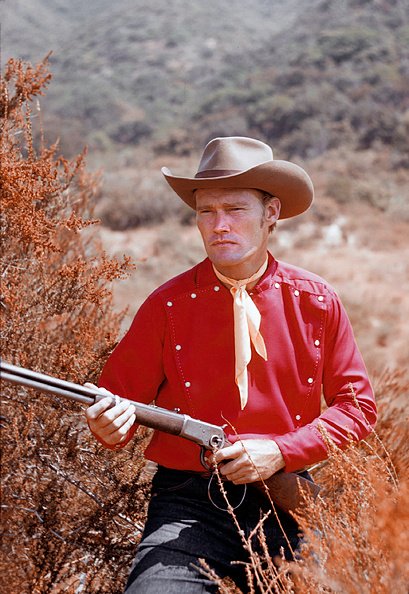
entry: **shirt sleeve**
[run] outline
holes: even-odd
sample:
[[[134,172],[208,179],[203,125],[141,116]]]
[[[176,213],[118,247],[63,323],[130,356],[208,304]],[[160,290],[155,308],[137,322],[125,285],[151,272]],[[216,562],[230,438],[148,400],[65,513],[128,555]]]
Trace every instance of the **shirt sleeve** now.
[[[325,459],[328,455],[327,438],[337,446],[343,448],[351,441],[358,441],[365,438],[372,430],[376,422],[377,411],[373,392],[363,360],[356,343],[352,328],[344,307],[337,296],[333,294],[331,299],[325,335],[323,376],[322,383],[323,394],[328,408],[311,423],[280,436],[275,439],[283,455],[286,465],[286,471],[291,472]]]
[[[127,333],[114,350],[106,362],[99,380],[98,385],[107,389],[116,395],[132,400],[148,404],[155,399],[160,385],[165,380],[163,365],[163,349],[166,320],[161,303],[151,296],[143,304],[138,311]],[[125,446],[133,436],[137,428],[136,423],[128,433],[126,439],[116,446],[109,445],[95,435],[96,439],[105,447],[111,449],[118,449]]]

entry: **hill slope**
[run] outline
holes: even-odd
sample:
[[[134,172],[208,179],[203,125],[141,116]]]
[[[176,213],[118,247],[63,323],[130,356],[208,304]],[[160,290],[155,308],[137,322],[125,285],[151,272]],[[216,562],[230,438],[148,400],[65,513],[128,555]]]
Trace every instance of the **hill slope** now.
[[[216,134],[252,134],[271,141],[287,155],[314,156],[345,143],[355,148],[367,148],[378,142],[395,147],[400,159],[408,151],[409,116],[409,6],[406,0],[341,0],[337,2],[322,0],[297,1],[233,0],[227,4],[214,0],[208,2],[127,0],[65,3],[56,0],[51,4],[45,0],[16,1],[11,12],[9,2],[4,33],[4,58],[11,54],[37,60],[51,49],[56,50],[51,60],[54,78],[47,101],[56,118],[48,126],[57,136],[63,126],[66,146],[76,151],[86,141],[94,148],[108,150],[147,142],[160,151],[176,150],[184,154]]]

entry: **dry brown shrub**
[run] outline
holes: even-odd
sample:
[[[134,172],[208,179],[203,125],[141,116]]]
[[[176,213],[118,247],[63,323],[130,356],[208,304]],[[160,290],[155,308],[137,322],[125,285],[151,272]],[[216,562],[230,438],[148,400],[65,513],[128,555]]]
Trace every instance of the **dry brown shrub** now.
[[[83,154],[71,162],[56,156],[56,146],[34,146],[32,124],[41,121],[33,116],[32,99],[37,100],[49,78],[46,61],[35,67],[11,59],[7,65],[1,83],[1,221],[2,243],[1,286],[1,327],[2,355],[6,361],[79,382],[96,378],[107,355],[115,344],[122,315],[113,313],[110,289],[111,281],[126,276],[130,262],[107,258],[92,232],[92,202],[97,186],[97,179],[86,172]],[[125,579],[141,526],[146,496],[145,483],[138,484],[142,461],[140,439],[115,456],[100,447],[89,434],[80,405],[56,398],[48,398],[22,388],[2,384],[2,516],[3,530],[1,566],[2,592],[13,594],[60,592],[120,592]]]
[[[295,590],[302,592],[323,592],[369,594],[406,593],[409,580],[409,492],[407,479],[409,464],[407,449],[409,434],[407,419],[403,413],[408,394],[408,381],[399,374],[386,374],[378,383],[380,418],[376,431],[359,444],[352,444],[344,453],[329,443],[331,454],[328,462],[316,474],[316,478],[323,487],[322,501],[309,506],[308,513],[300,520],[305,532],[306,541],[302,553],[302,560],[291,569]]]
[[[160,224],[173,218],[182,221],[188,221],[193,211],[182,202],[174,199],[163,185],[163,177],[158,168],[151,165],[148,169],[146,164],[135,164],[135,169],[131,171],[125,169],[118,173],[105,175],[103,191],[97,206],[97,212],[103,224],[113,230],[122,231],[133,228],[145,227]]]

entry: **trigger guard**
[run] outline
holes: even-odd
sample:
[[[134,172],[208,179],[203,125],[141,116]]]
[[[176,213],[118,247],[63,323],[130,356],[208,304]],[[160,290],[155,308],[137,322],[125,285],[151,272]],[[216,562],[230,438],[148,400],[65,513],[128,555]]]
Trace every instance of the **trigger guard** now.
[[[205,456],[207,451],[209,451],[205,448],[207,447],[201,446],[200,460],[203,467],[207,470],[212,470],[212,468],[207,461]]]

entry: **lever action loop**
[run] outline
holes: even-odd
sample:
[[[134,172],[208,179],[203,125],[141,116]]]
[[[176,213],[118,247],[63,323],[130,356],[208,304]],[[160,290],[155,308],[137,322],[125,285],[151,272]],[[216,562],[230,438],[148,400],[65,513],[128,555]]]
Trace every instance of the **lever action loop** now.
[[[216,504],[211,495],[211,489],[212,483],[215,475],[214,471],[209,478],[208,487],[208,498],[214,507],[221,511],[228,511],[228,507],[224,508],[223,508]],[[232,508],[233,511],[239,508],[242,504],[243,503],[247,493],[247,484],[244,484],[243,494],[238,504],[233,507]]]

